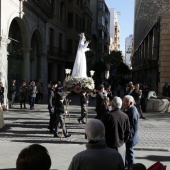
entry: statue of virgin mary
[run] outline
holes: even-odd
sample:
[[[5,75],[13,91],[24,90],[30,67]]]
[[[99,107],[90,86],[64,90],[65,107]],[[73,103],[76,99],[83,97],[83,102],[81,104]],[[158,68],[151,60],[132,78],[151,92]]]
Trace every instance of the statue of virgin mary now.
[[[85,52],[91,50],[88,48],[87,47],[89,43],[89,41],[86,41],[86,39],[84,33],[81,33],[80,36],[80,38],[77,51],[76,57],[73,68],[72,72],[72,76],[74,77],[81,78],[86,78],[87,76],[87,70],[86,59]]]

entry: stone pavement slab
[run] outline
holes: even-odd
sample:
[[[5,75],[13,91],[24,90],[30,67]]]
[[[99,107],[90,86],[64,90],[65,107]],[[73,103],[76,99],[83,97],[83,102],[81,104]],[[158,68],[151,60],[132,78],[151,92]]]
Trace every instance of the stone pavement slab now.
[[[67,115],[66,124],[69,132],[72,136],[69,138],[53,138],[53,134],[49,133],[47,128],[49,120],[49,114],[47,109],[47,105],[36,105],[36,111],[30,111],[29,109],[23,110],[19,109],[19,105],[14,109],[4,112],[5,123],[5,127],[0,130],[0,149],[2,154],[0,154],[0,170],[5,168],[11,170],[15,167],[15,163],[18,153],[25,147],[33,143],[38,143],[46,146],[49,151],[50,155],[52,159],[52,170],[56,169],[61,170],[66,170],[72,158],[76,153],[81,151],[85,149],[85,145],[86,141],[84,138],[84,131],[85,125],[81,124],[78,124],[77,119],[80,115],[80,107],[76,104],[78,104],[78,99],[76,95],[71,98],[70,109],[70,121]],[[140,140],[139,144],[135,148],[136,162],[142,162],[148,167],[158,160],[162,161],[164,163],[170,167],[170,113],[144,113],[146,120],[140,119],[139,123],[140,133]],[[89,110],[88,118],[94,118],[96,114],[94,110],[95,100],[90,99],[89,106],[88,110]]]

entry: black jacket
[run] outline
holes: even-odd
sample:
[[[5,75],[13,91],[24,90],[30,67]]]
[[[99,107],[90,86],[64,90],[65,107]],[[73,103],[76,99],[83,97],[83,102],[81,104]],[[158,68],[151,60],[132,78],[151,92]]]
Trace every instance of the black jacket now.
[[[110,112],[111,113],[106,114],[104,121],[105,129],[105,135],[107,146],[112,148],[116,148],[123,145],[128,139],[130,134],[130,125],[128,116],[123,112],[119,109],[116,109]]]

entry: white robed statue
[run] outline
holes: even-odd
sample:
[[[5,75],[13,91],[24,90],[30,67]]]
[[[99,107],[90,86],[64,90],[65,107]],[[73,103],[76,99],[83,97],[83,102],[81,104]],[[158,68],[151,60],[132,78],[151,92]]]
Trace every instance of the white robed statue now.
[[[85,52],[90,50],[90,48],[87,48],[87,47],[89,43],[89,41],[86,41],[86,39],[84,33],[81,33],[80,36],[79,44],[78,47],[76,57],[73,68],[72,72],[72,76],[75,77],[82,78],[86,78],[87,76],[87,70],[86,59]]]

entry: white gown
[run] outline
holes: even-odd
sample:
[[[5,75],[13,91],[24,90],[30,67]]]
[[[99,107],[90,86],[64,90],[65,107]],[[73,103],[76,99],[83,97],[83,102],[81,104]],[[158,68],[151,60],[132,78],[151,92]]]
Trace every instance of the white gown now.
[[[91,49],[87,48],[87,47],[89,43],[90,42],[86,42],[85,43],[86,39],[84,35],[84,33],[82,33],[80,37],[79,43],[77,51],[76,57],[73,68],[72,72],[72,76],[74,77],[83,78],[87,77],[87,70],[86,59],[85,52]]]

